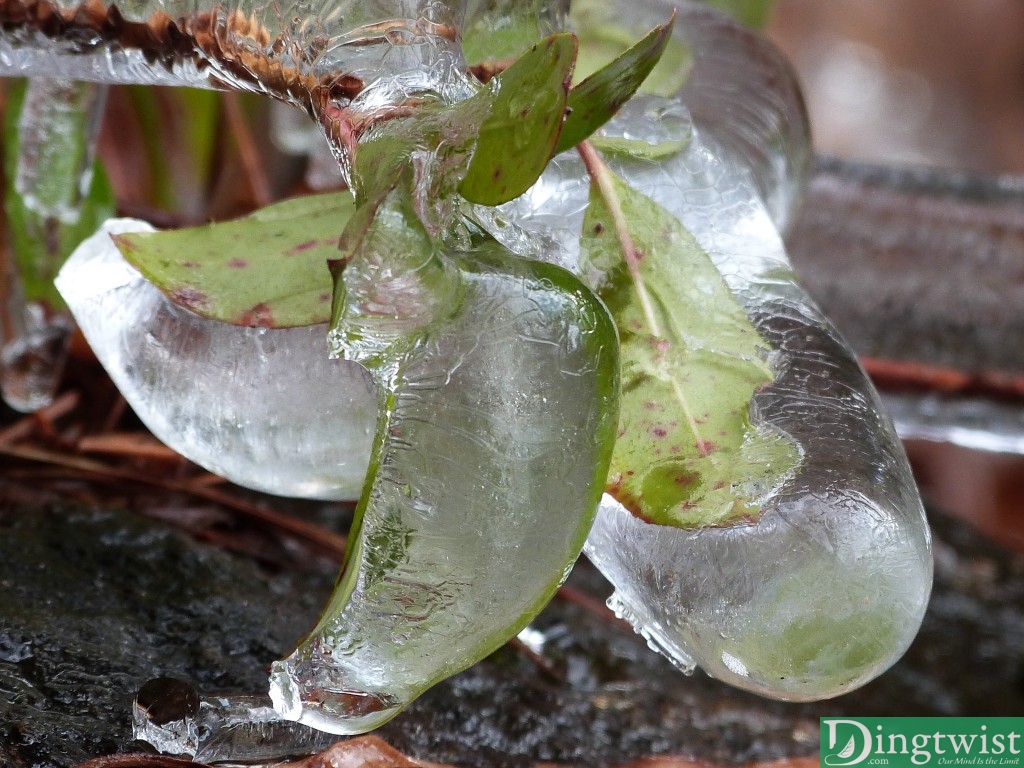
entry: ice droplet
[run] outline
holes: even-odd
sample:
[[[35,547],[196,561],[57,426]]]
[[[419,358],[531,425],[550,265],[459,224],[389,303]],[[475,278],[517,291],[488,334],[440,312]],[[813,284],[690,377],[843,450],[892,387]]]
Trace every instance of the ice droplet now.
[[[377,392],[366,371],[355,362],[328,359],[325,325],[301,328],[273,329],[240,327],[203,318],[173,303],[124,260],[110,238],[111,233],[153,230],[146,222],[122,219],[109,221],[76,250],[58,275],[57,286],[98,358],[138,416],[157,437],[184,456],[238,484],[274,494],[323,499],[357,499],[366,471],[377,410]]]
[[[795,281],[779,237],[749,176],[738,168],[695,126],[687,149],[662,162],[609,158],[614,171],[676,216],[703,245],[772,352],[775,381],[757,393],[751,405],[752,422],[771,426],[794,439],[803,454],[799,470],[764,505],[755,524],[688,531],[644,522],[606,495],[584,551],[616,588],[611,605],[657,649],[683,669],[695,663],[715,677],[764,695],[796,701],[835,696],[865,683],[885,670],[905,651],[920,625],[929,595],[932,572],[929,531],[903,449],[875,391],[851,351]],[[574,264],[587,189],[582,162],[570,153],[558,157],[533,190],[504,210],[513,225],[550,236],[555,221],[559,263]],[[679,102],[643,97],[628,104],[604,133],[663,142],[682,133],[686,110]]]
[[[52,402],[64,368],[72,326],[70,319],[60,313],[48,319],[42,307],[35,302],[26,306],[18,329],[0,349],[0,390],[6,403],[16,410],[28,413],[44,408]]]

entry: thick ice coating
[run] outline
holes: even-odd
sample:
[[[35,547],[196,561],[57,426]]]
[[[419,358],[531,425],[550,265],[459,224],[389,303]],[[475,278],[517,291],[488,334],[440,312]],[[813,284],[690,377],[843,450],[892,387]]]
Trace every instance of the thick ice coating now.
[[[454,313],[429,328],[415,346],[398,360],[393,395],[384,408],[371,465],[371,481],[359,506],[347,563],[331,601],[315,630],[288,659],[273,665],[271,696],[284,716],[336,733],[360,733],[383,723],[432,684],[470,666],[519,632],[551,597],[572,566],[589,530],[607,471],[614,435],[618,397],[615,331],[604,307],[568,273],[550,265],[525,261],[494,248],[459,259],[461,302]]]
[[[807,700],[835,696],[863,684],[889,667],[906,649],[920,625],[930,591],[932,571],[929,530],[905,454],[873,388],[848,347],[799,286],[788,265],[782,243],[747,175],[729,165],[688,121],[686,110],[679,103],[650,98],[631,103],[605,133],[655,142],[690,136],[688,147],[665,161],[612,159],[615,171],[679,218],[707,250],[774,355],[775,381],[757,393],[751,405],[752,420],[788,434],[798,445],[802,456],[796,475],[765,503],[757,524],[690,531],[645,523],[607,495],[584,550],[616,588],[609,604],[683,670],[698,665],[712,675],[757,693],[782,699]],[[532,233],[544,232],[561,244],[560,263],[573,267],[588,187],[580,159],[569,153],[558,158],[533,190],[505,211],[511,220]]]
[[[125,219],[109,221],[74,252],[57,277],[57,286],[94,351],[130,405],[155,436],[186,457],[238,484],[274,494],[323,499],[357,499],[366,473],[377,412],[377,392],[367,372],[356,362],[328,359],[325,325],[290,329],[244,328],[203,318],[173,303],[125,261],[115,246],[109,233],[153,230],[146,222]]]
[[[460,52],[450,31],[460,26],[464,8],[461,0],[337,0],[328,4],[298,0],[275,2],[251,0],[0,0],[0,73],[4,76],[45,76],[106,83],[183,86],[252,91],[311,109],[328,98],[346,100],[375,80],[407,78],[404,88],[437,82],[439,70],[461,69]]]

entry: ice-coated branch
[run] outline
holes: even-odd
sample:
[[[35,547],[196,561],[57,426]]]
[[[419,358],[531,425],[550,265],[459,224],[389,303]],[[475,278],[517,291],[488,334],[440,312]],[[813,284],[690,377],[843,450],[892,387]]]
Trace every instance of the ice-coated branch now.
[[[330,100],[350,100],[372,81],[420,71],[430,73],[440,60],[451,57],[462,21],[463,3],[426,0],[342,0],[328,5],[300,0],[289,3],[234,2],[230,3],[141,2],[132,4],[101,0],[0,0],[0,75],[60,76],[96,82],[174,85],[255,91],[292,103],[313,112]]]

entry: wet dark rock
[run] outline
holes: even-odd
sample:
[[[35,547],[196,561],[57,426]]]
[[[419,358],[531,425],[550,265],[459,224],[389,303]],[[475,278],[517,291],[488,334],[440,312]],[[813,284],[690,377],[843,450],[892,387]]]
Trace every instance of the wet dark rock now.
[[[888,674],[857,692],[829,702],[795,705],[769,701],[731,689],[700,674],[684,678],[633,634],[567,600],[556,599],[533,625],[547,638],[542,652],[558,674],[544,671],[528,657],[508,647],[460,675],[435,687],[379,733],[401,751],[435,761],[494,768],[527,766],[543,760],[599,767],[647,754],[678,754],[731,763],[817,753],[819,717],[837,715],[1024,715],[1024,556],[1006,553],[986,543],[960,523],[936,517],[937,584],[922,633],[906,657]],[[131,698],[142,683],[161,674],[191,680],[201,692],[265,690],[267,663],[289,651],[302,631],[311,625],[331,586],[333,574],[268,573],[251,562],[119,512],[51,508],[0,509],[0,765],[64,768],[88,757],[133,748],[128,717]],[[582,562],[570,579],[573,587],[603,599],[609,589],[594,570]]]
[[[265,689],[268,663],[292,647],[321,607],[330,586],[329,576],[291,573],[270,576],[251,563],[124,513],[52,508],[0,509],[0,765],[67,766],[96,755],[122,751],[131,745],[130,703],[138,687],[151,678],[163,675],[192,679],[202,691]]]

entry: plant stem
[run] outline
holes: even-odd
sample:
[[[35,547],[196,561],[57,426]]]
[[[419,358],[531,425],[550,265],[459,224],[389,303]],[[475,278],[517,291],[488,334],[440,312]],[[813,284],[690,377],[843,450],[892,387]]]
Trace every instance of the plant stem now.
[[[613,218],[615,233],[621,248],[623,257],[635,288],[644,315],[652,335],[663,338],[652,301],[640,272],[639,263],[641,257],[629,232],[629,226],[619,198],[612,184],[612,176],[609,168],[590,141],[583,141],[578,145],[577,149],[592,180],[606,204]]]
[[[651,336],[667,345],[672,343],[663,333],[657,318],[653,301],[648,291],[639,263],[643,255],[635,246],[621,200],[613,184],[614,176],[604,160],[590,141],[583,141],[576,147],[591,178],[610,213],[618,242],[642,311]],[[686,396],[673,376],[670,380],[673,391],[700,451],[705,454],[709,451],[710,443],[703,438],[697,421],[693,414]]]

